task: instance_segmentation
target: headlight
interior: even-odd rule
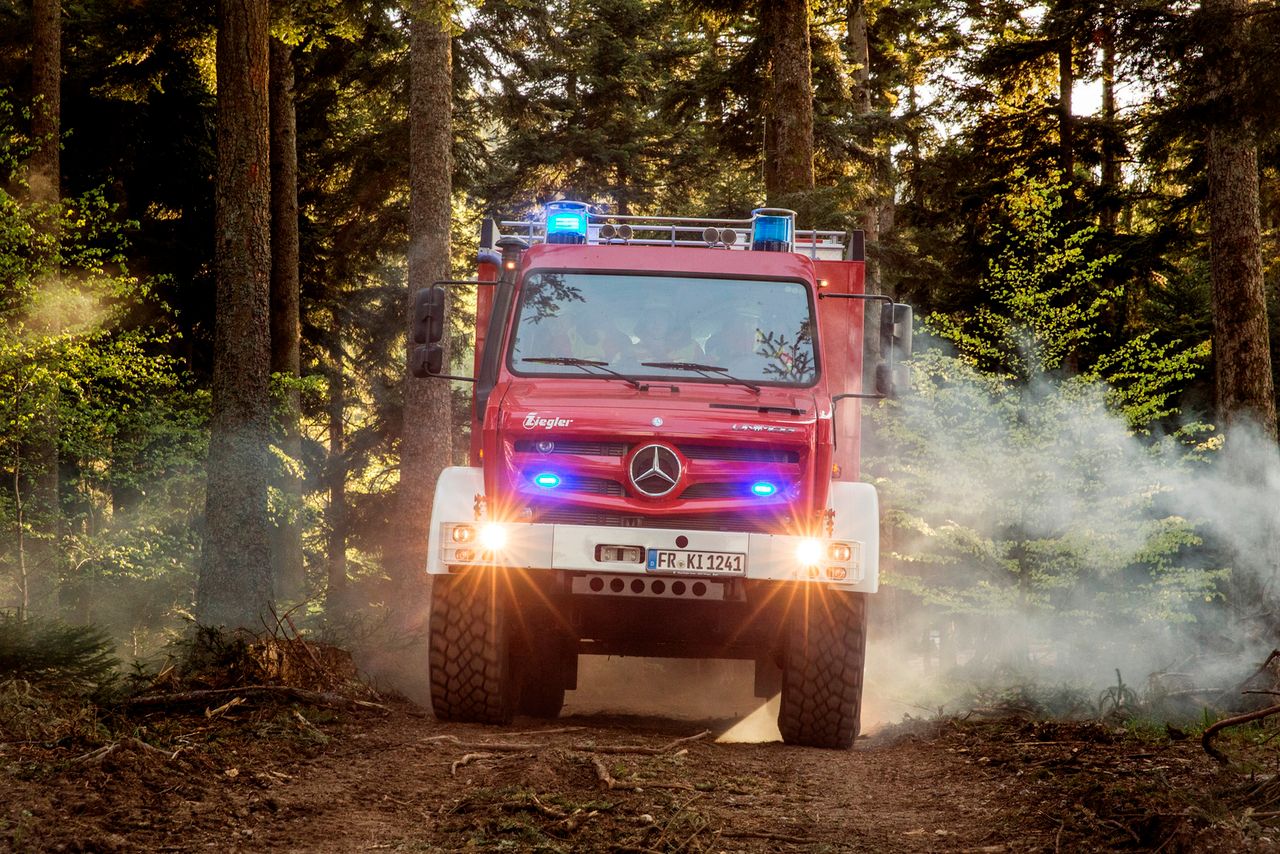
[[[822,559],[823,551],[823,545],[821,541],[814,539],[807,539],[799,542],[796,549],[796,557],[799,563],[804,566],[811,566],[818,563]]]
[[[828,549],[828,556],[830,560],[838,562],[847,562],[851,560],[852,556],[852,548],[849,544],[840,542],[834,542],[829,544]]]
[[[463,544],[475,541],[475,529],[469,525],[457,525],[452,528],[451,534],[451,538],[454,543]]]
[[[503,525],[496,523],[489,523],[480,528],[478,535],[478,544],[486,551],[496,553],[501,551],[507,545],[507,531]]]

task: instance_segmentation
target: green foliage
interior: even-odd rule
[[[10,122],[0,121],[0,184],[17,190],[0,189],[0,263],[14,278],[0,309],[0,470],[8,487],[0,508],[0,595],[23,606],[51,610],[55,599],[72,606],[80,620],[93,616],[126,632],[157,626],[190,599],[190,569],[197,550],[193,533],[204,445],[205,394],[194,388],[181,363],[167,352],[174,335],[165,325],[134,323],[137,314],[166,308],[155,299],[154,283],[131,276],[124,263],[128,246],[116,206],[97,190],[47,206],[33,201],[22,193],[21,139]],[[56,504],[36,486],[56,462],[58,478]],[[54,546],[55,563],[34,561],[30,543]],[[12,117],[0,107],[0,120]]]
[[[117,662],[109,635],[99,627],[70,625],[58,621],[41,619],[21,619],[12,614],[0,614],[0,681],[21,680],[65,693],[93,694],[113,686],[117,676]]]
[[[1070,188],[1056,178],[1035,179],[1018,170],[1010,190],[993,201],[1001,222],[992,230],[993,257],[979,286],[986,299],[972,311],[931,314],[926,321],[940,337],[954,345],[960,358],[982,372],[1023,384],[1040,375],[1064,374],[1107,385],[1109,400],[1135,426],[1146,426],[1175,412],[1171,399],[1189,384],[1208,357],[1208,341],[1184,348],[1178,340],[1161,342],[1152,331],[1132,333],[1118,342],[1102,323],[1124,295],[1124,286],[1107,278],[1118,255],[1098,255],[1097,228],[1073,225],[1065,214]]]

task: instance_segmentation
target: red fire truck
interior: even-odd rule
[[[764,208],[741,220],[605,215],[580,202],[550,203],[537,219],[488,223],[475,282],[442,282],[417,294],[412,371],[416,376],[474,380],[470,465],[445,469],[434,493],[427,569],[433,580],[429,664],[434,711],[442,719],[504,724],[515,714],[555,717],[576,681],[579,654],[754,660],[758,696],[782,695],[778,725],[787,743],[849,748],[859,731],[868,595],[877,591],[879,522],[876,491],[859,480],[860,399],[892,395],[904,382],[911,332],[911,308],[864,292],[860,233],[796,231],[794,212]],[[477,284],[475,377],[450,377],[441,351],[448,287]],[[863,392],[864,314],[869,305],[880,319],[874,389]]]

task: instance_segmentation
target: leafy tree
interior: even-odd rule
[[[1064,374],[1107,384],[1110,397],[1134,426],[1145,426],[1174,412],[1175,396],[1194,375],[1207,354],[1206,342],[1183,348],[1178,341],[1160,342],[1149,332],[1135,332],[1118,341],[1107,334],[1103,321],[1123,292],[1123,286],[1109,282],[1105,275],[1116,256],[1097,254],[1097,227],[1073,225],[1065,216],[1066,186],[1051,178],[1040,180],[1015,174],[1016,185],[994,201],[1000,218],[993,226],[994,257],[980,286],[989,301],[972,312],[930,315],[929,322],[941,337],[954,345],[960,357],[982,372],[1021,383],[1046,374]]]
[[[19,165],[24,151],[5,106],[0,105],[0,182],[18,192],[0,191],[0,268],[8,285],[0,305],[0,467],[6,487],[0,502],[0,566],[4,569],[0,600],[24,614],[29,608],[50,615],[59,608],[77,620],[98,619],[139,639],[190,607],[198,478],[204,447],[204,402],[169,351],[173,333],[162,325],[131,322],[158,306],[153,283],[131,276],[124,264],[127,247],[116,207],[97,191],[50,203],[37,203],[21,192]],[[47,543],[58,559],[38,564],[30,560],[29,541],[43,529],[28,499],[34,464],[25,449],[51,441],[61,463],[58,539]],[[129,586],[149,603],[146,615],[121,613],[114,608],[121,585]]]

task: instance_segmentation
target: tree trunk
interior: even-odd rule
[[[433,2],[421,0],[412,9],[410,59],[410,215],[409,284],[406,317],[411,324],[413,293],[449,276],[450,258],[452,103],[451,38],[447,12]],[[405,605],[416,604],[410,594],[425,577],[429,523],[435,484],[441,471],[452,462],[452,395],[447,381],[414,378],[406,373],[401,452],[397,565],[394,571],[406,594]]]
[[[26,523],[22,481],[21,450],[13,463],[13,489],[16,526],[16,556],[18,575],[18,606],[16,615],[19,621],[25,620],[30,606],[30,590],[26,543]]]
[[[32,125],[34,149],[30,158],[28,176],[29,190],[36,201],[55,202],[60,198],[60,96],[61,74],[61,0],[33,0],[32,57],[33,92]]]
[[[1121,158],[1124,149],[1122,132],[1119,123],[1115,97],[1116,56],[1114,15],[1109,11],[1102,30],[1101,78],[1102,146],[1101,186],[1103,200],[1099,221],[1105,234],[1115,234],[1118,225],[1119,197],[1121,186]]]
[[[329,500],[327,519],[329,530],[327,549],[327,586],[326,603],[328,610],[345,610],[345,601],[348,585],[346,553],[347,545],[347,508],[345,490],[347,471],[345,452],[345,389],[344,356],[341,336],[336,321],[329,347],[330,359],[328,388],[329,406],[328,412],[329,446],[327,477]]]
[[[197,616],[206,625],[257,629],[272,599],[267,504],[270,410],[269,385],[270,351],[270,220],[268,0],[220,0],[216,53],[217,85],[217,157],[215,235],[217,280],[212,407],[204,545],[197,591]]]
[[[773,178],[766,189],[770,204],[787,195],[814,188],[813,117],[813,97],[811,76],[810,11],[808,0],[778,0],[766,4],[765,20],[769,30],[772,76],[772,123],[776,141],[774,150],[775,168],[765,172]]]
[[[1207,152],[1209,187],[1208,198],[1216,401],[1220,420],[1226,425],[1250,420],[1274,441],[1277,429],[1261,248],[1258,163],[1253,121],[1237,105],[1247,84],[1242,53],[1246,43],[1247,0],[1205,0],[1203,7],[1212,17],[1214,38],[1205,50],[1210,97],[1216,103],[1209,127]]]
[[[271,371],[294,380],[300,378],[300,335],[299,230],[297,192],[297,158],[293,47],[273,38],[270,43],[271,248],[272,258],[270,325],[271,343]],[[294,600],[306,595],[300,517],[303,499],[303,483],[296,473],[301,464],[300,395],[295,384],[284,395],[280,417],[282,429],[281,449],[291,462],[288,470],[283,472],[278,484],[284,499],[285,514],[271,532],[272,566],[277,596]]]
[[[861,124],[865,127],[871,115],[870,58],[865,0],[852,0],[847,7],[847,53],[852,78],[851,107],[855,117],[862,119]],[[887,158],[887,153],[879,150],[873,133],[867,130],[862,145],[872,153],[871,176],[872,191],[860,221],[868,250],[865,265],[865,287],[867,293],[876,294],[881,292],[878,262],[873,252],[880,239],[880,213],[884,191],[881,181],[883,174],[882,155]]]
[[[32,0],[32,125],[33,147],[28,163],[28,191],[39,212],[39,227],[43,237],[53,236],[51,255],[41,259],[43,270],[39,286],[43,289],[60,289],[60,269],[57,239],[60,235],[61,55],[61,0]],[[56,584],[61,575],[61,551],[62,517],[59,495],[60,390],[55,384],[44,397],[43,411],[40,416],[41,433],[33,443],[29,456],[30,500],[26,509],[27,524],[39,533],[23,554],[22,593],[24,610],[30,607],[33,570],[39,572],[48,586]],[[40,330],[51,336],[58,336],[62,331],[59,321],[54,321],[50,328]]]
[[[1074,81],[1073,58],[1073,46],[1069,35],[1060,46],[1058,53],[1059,75],[1059,100],[1060,144],[1059,165],[1065,181],[1071,182],[1073,178],[1074,166],[1072,98]]]

